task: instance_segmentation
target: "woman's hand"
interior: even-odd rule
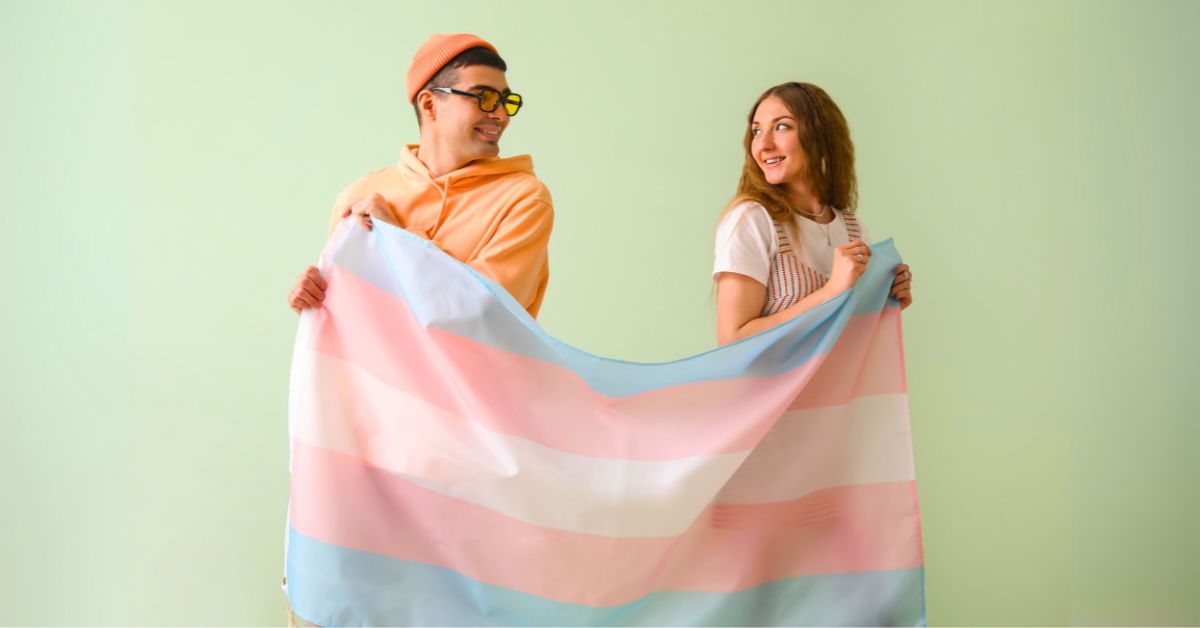
[[[902,310],[908,307],[912,302],[911,290],[912,276],[909,266],[905,264],[901,264],[896,267],[895,274],[891,289],[890,297],[900,302]]]
[[[835,248],[833,255],[833,261],[830,279],[823,288],[828,291],[831,297],[842,293],[853,287],[860,276],[865,272],[871,253],[869,246],[859,240]]]
[[[373,220],[378,220],[396,226],[393,218],[394,214],[390,205],[379,193],[373,193],[355,202],[343,212],[342,218],[354,215],[366,230],[373,230]]]

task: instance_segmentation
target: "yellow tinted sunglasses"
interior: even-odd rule
[[[430,91],[438,92],[474,98],[477,100],[479,109],[485,112],[493,112],[502,103],[506,112],[510,117],[516,115],[522,106],[522,98],[519,94],[511,93],[504,95],[495,90],[483,88],[477,92],[471,92],[445,87],[432,87]]]

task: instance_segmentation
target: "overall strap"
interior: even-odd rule
[[[860,224],[854,216],[849,214],[843,213],[843,218],[845,222],[848,236],[850,241],[859,241],[862,235],[862,230]]]
[[[793,250],[790,239],[786,231],[784,224],[778,221],[773,220],[772,222],[774,226],[777,246],[778,250],[777,254],[791,253]]]

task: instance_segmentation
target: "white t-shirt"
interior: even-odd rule
[[[732,272],[746,275],[766,285],[778,246],[773,223],[766,209],[757,202],[747,201],[732,208],[719,225],[715,241],[713,279],[717,279],[720,272]],[[785,227],[794,246],[799,245],[798,257],[801,262],[828,277],[832,272],[832,249],[850,242],[844,218],[841,211],[834,209],[834,221],[823,225],[797,215]],[[859,221],[862,242],[871,243],[867,227]]]

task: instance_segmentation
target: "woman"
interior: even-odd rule
[[[767,89],[752,107],[744,141],[745,159],[737,195],[727,208],[717,232],[713,275],[718,290],[717,333],[722,346],[781,324],[829,300],[854,286],[870,258],[868,230],[856,218],[857,191],[853,147],[844,116],[829,96],[814,84],[790,82]],[[904,308],[911,304],[911,273],[907,264],[898,265],[890,294]]]

